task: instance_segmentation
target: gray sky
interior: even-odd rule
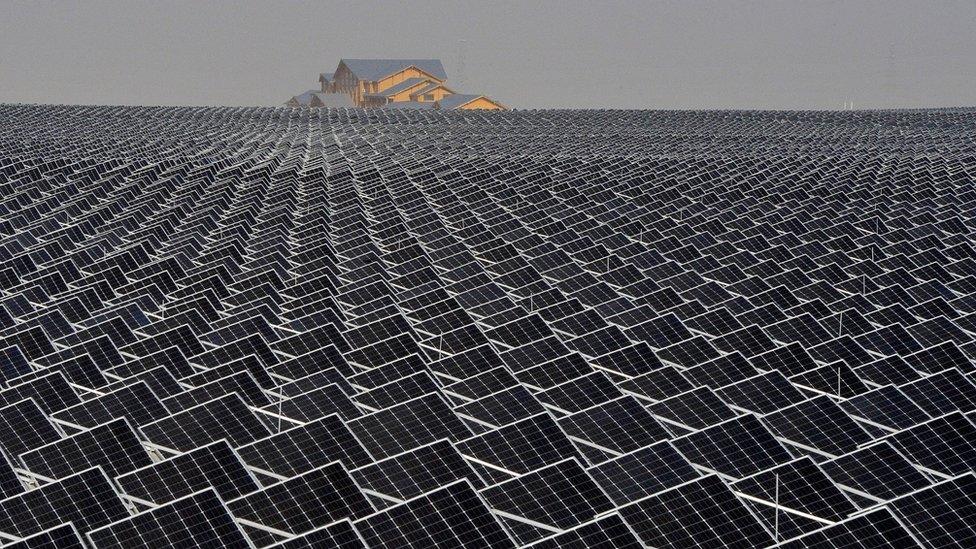
[[[317,84],[317,73],[334,70],[339,57],[441,57],[456,91],[487,94],[513,107],[764,108],[841,108],[849,99],[862,107],[976,106],[976,0],[784,1],[701,0],[616,2],[598,0],[446,1],[182,1],[88,0],[82,1],[0,0],[0,102],[178,105],[276,105]],[[464,49],[463,79],[458,73],[459,50]]]

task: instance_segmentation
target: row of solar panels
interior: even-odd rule
[[[381,545],[553,543],[768,544],[796,537],[800,546],[855,539],[937,545],[968,540],[976,385],[971,382],[973,327],[968,297],[971,253],[965,207],[965,158],[936,164],[936,183],[923,198],[887,185],[860,190],[846,217],[831,186],[843,188],[845,174],[805,188],[803,181],[837,170],[828,158],[797,165],[773,157],[760,160],[780,167],[756,175],[754,160],[716,157],[712,167],[695,158],[604,158],[610,147],[591,136],[566,149],[588,146],[591,156],[567,159],[550,139],[545,155],[494,156],[508,143],[467,139],[481,119],[436,119],[464,137],[435,139],[423,124],[360,122],[347,126],[270,111],[149,111],[134,109],[62,109],[87,123],[61,126],[57,140],[23,123],[25,117],[45,128],[50,108],[8,107],[2,131],[2,319],[1,443],[9,463],[1,529],[13,540],[53,527],[45,536],[79,536],[100,545],[219,540],[226,544],[325,543],[324,539]],[[538,112],[504,119],[528,145],[546,141]],[[863,166],[861,180],[885,169],[870,151],[836,160]],[[436,160],[402,142],[477,152]],[[632,113],[604,113],[597,122],[628,132]],[[289,123],[260,130],[252,118],[284,118]],[[893,178],[913,188],[929,169]],[[128,134],[108,140],[88,123]],[[215,139],[187,146],[188,134]],[[755,180],[728,189],[743,172]]]

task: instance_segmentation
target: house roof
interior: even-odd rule
[[[440,109],[448,110],[460,107],[483,96],[470,94],[453,94],[444,97],[437,102]]]
[[[434,109],[434,102],[428,102],[425,103],[412,101],[402,101],[400,102],[394,102],[384,105],[383,108],[401,109],[418,110]]]
[[[334,72],[330,72],[326,73],[320,73],[319,81],[331,82],[333,80]]]
[[[317,90],[309,90],[301,94],[294,96],[292,99],[296,101],[300,105],[306,106],[310,105],[315,94],[320,92]]]
[[[313,106],[313,100],[317,100],[322,104],[314,106],[337,107],[351,107],[355,106],[350,96],[343,93],[326,93],[316,90],[309,90],[292,98],[299,106]]]
[[[324,107],[354,107],[355,105],[352,99],[348,94],[342,93],[333,93],[315,92],[315,96],[321,101]]]
[[[447,90],[453,94],[453,91],[445,85],[441,83],[434,82],[430,82],[429,84],[423,87],[412,92],[411,95],[420,95],[426,93],[435,89],[439,87],[443,87],[446,91]]]
[[[429,81],[429,79],[423,78],[410,78],[380,91],[378,95],[380,95],[388,97]]]
[[[446,80],[447,76],[440,59],[349,59],[345,58],[340,60],[340,64],[345,64],[347,68],[361,80],[372,81],[377,81],[408,67],[413,66],[441,80]]]

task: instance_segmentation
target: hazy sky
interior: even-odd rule
[[[88,0],[82,1],[0,0],[0,102],[181,105],[275,105],[304,90],[317,87],[317,73],[333,71],[340,57],[440,57],[444,62],[451,84],[457,91],[486,94],[514,107],[765,108],[840,108],[851,99],[860,107],[976,106],[976,0],[785,1],[702,0],[615,2],[599,0],[446,1],[180,1]],[[463,50],[463,74],[459,74],[459,53]]]

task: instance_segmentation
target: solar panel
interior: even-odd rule
[[[0,500],[0,531],[22,537],[26,537],[71,521],[80,533],[129,517],[129,511],[105,474],[100,468],[92,468],[29,491]]]
[[[140,430],[150,442],[161,447],[178,451],[189,451],[197,447],[225,438],[235,446],[249,443],[269,435],[269,431],[248,408],[236,393],[230,394],[190,408],[157,421],[140,426]]]
[[[971,472],[959,477],[937,483],[931,486],[893,500],[887,505],[891,510],[923,544],[930,546],[966,545],[976,539],[976,530],[969,519],[974,511],[974,496],[976,488],[976,479]]]
[[[424,370],[375,387],[354,396],[355,402],[362,407],[374,411],[390,407],[425,395],[429,393],[440,393],[440,387],[428,371]]]
[[[514,548],[515,544],[470,485],[462,480],[354,522],[354,526],[362,535],[368,547],[402,547],[406,546],[453,547],[469,546]]]
[[[835,524],[826,526],[820,529],[776,545],[775,547],[794,549],[820,547],[824,548],[837,547],[923,547],[919,541],[888,508],[882,507],[861,515],[849,518]]]
[[[35,449],[58,440],[62,437],[62,433],[48,418],[38,406],[33,399],[26,399],[0,408],[0,448],[9,455],[18,456],[27,451]]]
[[[251,545],[221,500],[213,490],[205,490],[133,516],[93,530],[87,533],[90,542],[99,547],[129,547],[161,542],[171,546],[194,546],[217,545],[247,547]]]
[[[585,454],[592,456],[606,453],[611,457],[635,450],[669,438],[669,433],[655,419],[635,398],[626,396],[570,415],[558,420],[558,424],[567,434],[579,443]],[[586,448],[597,450],[600,454],[587,453]],[[599,462],[604,460],[591,457],[591,461]]]
[[[871,502],[883,502],[924,487],[930,483],[929,479],[888,441],[883,441],[854,451],[848,454],[820,463],[821,468],[843,489],[847,490],[855,498],[866,498]]]
[[[565,459],[576,458],[582,462],[584,458],[554,420],[547,414],[540,414],[456,443],[457,450],[469,460],[479,474],[491,483],[503,481],[517,474],[527,473],[544,466],[553,464]]]
[[[48,530],[68,543],[92,529],[117,521],[104,541],[137,545],[155,532],[211,538],[215,526],[227,527],[227,542],[298,546],[523,543],[587,545],[815,545],[966,544],[968,530],[934,493],[973,470],[976,409],[976,252],[971,239],[973,153],[966,132],[973,113],[965,109],[837,112],[457,111],[385,109],[217,108],[0,105],[0,291],[0,451],[0,490],[17,524],[0,529],[10,542]],[[341,496],[376,507],[350,521],[327,512],[310,518],[294,510],[311,477],[332,470]],[[211,505],[215,525],[182,523],[177,501],[252,501],[247,519]],[[59,491],[96,464],[126,493],[99,476],[66,497]],[[944,492],[962,512],[968,500]],[[126,508],[162,514],[113,514]]]
[[[737,413],[716,396],[712,390],[706,387],[702,387],[670,397],[648,407],[650,411],[678,434],[692,430],[702,429],[736,417]]]
[[[465,478],[474,488],[483,488],[484,482],[449,441],[443,440],[373,463],[350,472],[362,489],[385,497],[384,501],[401,502]]]
[[[697,478],[699,473],[667,440],[631,452],[590,467],[587,471],[617,506],[623,505],[685,482]]]
[[[804,457],[791,462],[731,483],[730,488],[749,502],[756,513],[765,523],[768,529],[778,532],[782,540],[794,537],[840,521],[858,511],[857,507],[811,459]]]
[[[646,545],[657,546],[682,547],[689,546],[766,546],[774,540],[762,524],[717,476],[709,475],[698,480],[694,480],[621,507],[618,511]],[[669,517],[662,522],[656,517]]]
[[[636,549],[644,546],[630,528],[618,514],[614,513],[576,527],[525,546],[534,549],[542,549],[564,547],[613,547],[623,549]]]
[[[715,394],[731,407],[759,414],[771,413],[801,402],[807,398],[779,371],[773,371],[768,373],[755,376],[724,386],[715,390]]]
[[[56,441],[21,454],[18,459],[30,473],[48,479],[60,479],[97,466],[113,477],[151,464],[152,460],[134,431],[123,417],[60,440]]]
[[[613,508],[614,505],[576,460],[566,460],[484,489],[480,493],[486,502],[503,520],[515,539],[524,544],[544,537],[547,529],[556,532],[577,526]]]
[[[349,427],[374,457],[381,458],[388,457],[444,438],[457,442],[473,433],[448,406],[442,397],[436,394],[430,394],[399,405],[366,415],[348,422]]]
[[[312,421],[331,414],[338,414],[346,421],[360,417],[363,413],[338,384],[328,384],[328,385],[267,405],[262,410],[300,422]]]
[[[482,425],[488,427],[498,427],[545,412],[545,408],[535,398],[531,392],[523,386],[518,386],[503,390],[483,397],[455,408],[455,412],[462,418],[470,419],[476,425]]]
[[[506,367],[499,366],[476,375],[447,385],[443,387],[444,394],[456,395],[468,402],[518,385],[518,381]]]
[[[948,476],[964,474],[971,470],[976,459],[976,447],[973,442],[976,438],[976,427],[964,416],[957,411],[928,421],[890,435],[882,439],[889,442],[912,462],[930,472]]]
[[[63,373],[59,372],[47,372],[26,382],[17,384],[0,391],[0,403],[7,404],[12,404],[27,398],[33,399],[45,414],[51,414],[67,407],[80,403],[81,399],[68,382]]]
[[[334,461],[339,461],[351,469],[371,463],[374,459],[353,434],[338,415],[330,415],[316,421],[294,427],[238,447],[237,451],[245,463],[256,469],[274,474],[283,479],[330,463]]]
[[[903,385],[899,387],[905,394],[921,407],[932,417],[943,415],[955,411],[968,412],[976,409],[976,385],[971,382],[956,369],[952,369]]]
[[[272,532],[285,532],[291,534],[299,534],[344,518],[357,519],[368,515],[376,511],[340,463],[333,463],[301,474],[226,502],[227,507],[234,516],[248,526],[246,530],[255,544],[264,545],[278,541]]]
[[[837,404],[827,396],[820,396],[762,417],[764,421],[776,435],[785,440],[799,445],[814,452],[832,456],[837,456],[855,449],[860,445],[870,442],[872,437],[861,427]]]
[[[675,448],[693,464],[710,471],[737,478],[741,478],[790,461],[793,457],[755,415],[745,415],[672,440]]]
[[[365,542],[350,521],[347,519],[312,530],[287,540],[268,546],[279,549],[309,549],[317,547],[334,547],[338,549],[362,549],[366,547]]]
[[[564,413],[574,413],[623,396],[621,392],[607,375],[601,372],[592,373],[552,387],[535,395],[540,402]]]
[[[921,422],[926,421],[932,417],[910,398],[894,386],[886,386],[859,395],[841,402],[840,406],[854,418],[871,430],[879,431],[885,434],[909,427]]]
[[[167,416],[169,412],[146,383],[138,382],[52,414],[52,419],[78,427],[90,428],[117,418],[126,418],[131,425],[141,425]]]
[[[155,504],[164,504],[206,489],[211,488],[225,501],[259,489],[260,485],[256,477],[245,466],[238,455],[225,440],[222,440],[116,477],[115,481],[125,496],[133,500]]]
[[[18,549],[83,549],[86,547],[85,543],[79,535],[73,524],[69,522],[64,524],[27,537],[20,541],[9,544],[6,546]]]

